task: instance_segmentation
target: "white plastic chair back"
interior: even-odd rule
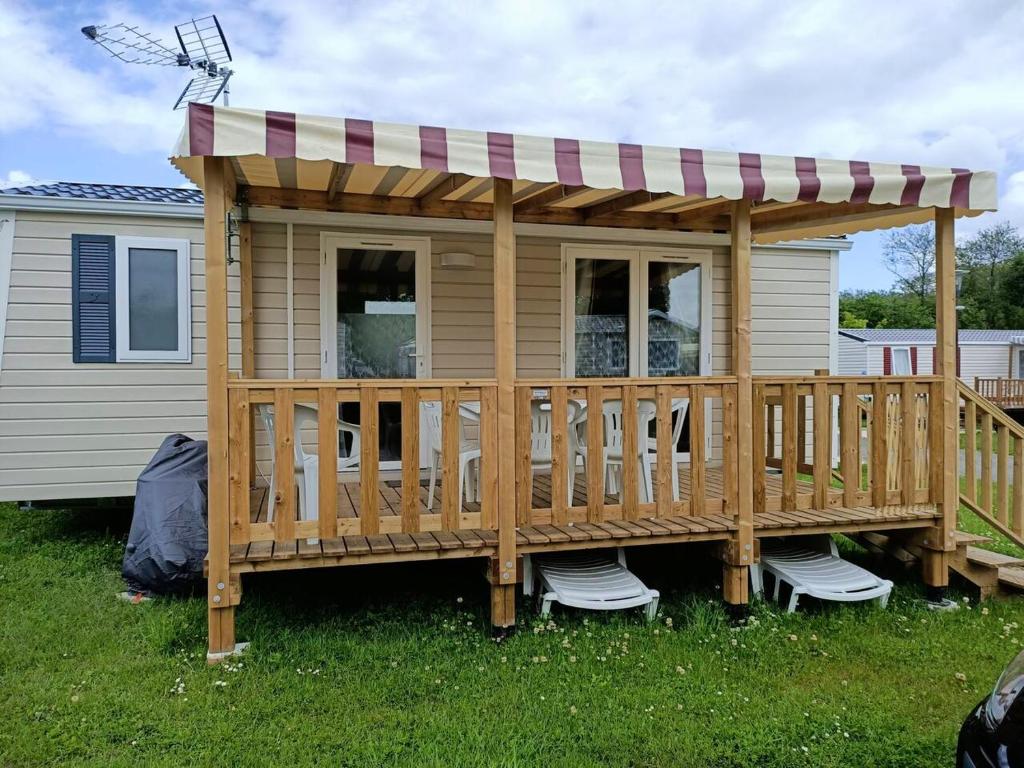
[[[623,436],[623,416],[621,400],[607,400],[603,402],[604,437],[604,448],[613,454],[621,451]],[[656,415],[656,403],[651,400],[642,399],[637,401],[638,447],[638,453],[645,453],[645,445],[642,437],[648,433],[649,425]]]
[[[316,425],[318,421],[316,410],[307,406],[297,404],[295,408],[293,441],[294,445],[295,469],[302,470],[304,460],[310,456],[304,452],[301,436],[301,432],[306,424]],[[276,444],[275,429],[276,420],[273,406],[267,404],[258,406],[260,415],[270,442],[270,455],[272,468],[276,457],[275,442]]]
[[[531,451],[532,463],[536,465],[550,465],[551,461],[552,439],[552,413],[549,401],[541,400],[532,400],[531,405]],[[570,449],[574,448],[572,439],[575,429],[573,425],[580,413],[581,409],[580,405],[570,399],[567,403],[567,423],[566,434],[570,441]]]
[[[443,413],[441,403],[436,401],[430,401],[422,403],[422,410],[428,433],[429,446],[432,451],[440,453],[442,450],[442,423]]]

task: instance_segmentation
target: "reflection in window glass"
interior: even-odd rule
[[[648,271],[648,376],[694,376],[700,373],[701,271],[699,265],[695,264],[651,260]]]
[[[912,374],[911,356],[909,348],[894,348],[892,351],[892,371],[893,375],[902,376],[908,376]]]
[[[629,262],[624,260],[579,258],[575,260],[575,372],[577,377],[622,377],[628,375],[629,367],[628,341],[629,337]]]
[[[178,349],[178,252],[174,250],[138,248],[129,248],[128,253],[129,349],[133,351],[174,351]]]
[[[339,378],[414,378],[416,374],[416,328],[415,253],[411,251],[358,249],[343,248],[338,250],[337,287],[337,358]]]

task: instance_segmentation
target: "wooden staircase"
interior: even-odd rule
[[[956,531],[957,548],[950,558],[950,569],[979,590],[980,600],[1024,594],[1024,559],[1002,554],[976,546],[988,542],[989,538],[961,531]],[[866,532],[852,537],[856,542],[874,554],[892,559],[909,570],[918,564],[921,552],[921,548],[898,534]]]

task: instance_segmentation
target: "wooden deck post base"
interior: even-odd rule
[[[743,565],[735,565],[725,562],[723,566],[723,598],[728,605],[746,605],[749,601],[749,585],[750,581],[749,566]]]
[[[949,583],[949,553],[944,551],[922,549],[922,578],[925,585],[931,588],[946,588]]]
[[[226,654],[232,653],[236,650],[235,629],[235,606],[217,607],[210,605],[208,609],[208,659],[212,658],[216,660]]]
[[[492,631],[499,636],[503,636],[509,633],[514,628],[516,621],[515,610],[515,584],[507,585],[493,584],[491,588],[491,617]]]

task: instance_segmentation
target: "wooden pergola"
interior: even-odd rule
[[[748,602],[748,568],[757,559],[760,535],[912,528],[923,550],[925,584],[945,587],[958,507],[954,219],[995,209],[995,177],[990,172],[539,138],[193,105],[172,162],[204,191],[209,444],[209,648],[214,655],[232,651],[241,574],[253,570],[461,556],[489,557],[493,624],[499,629],[514,626],[518,558],[529,552],[604,545],[713,540],[721,544],[724,599],[735,606]],[[229,372],[227,285],[228,256],[227,215],[234,208],[266,207],[379,215],[384,230],[390,216],[493,221],[495,378],[469,381],[261,380],[253,376],[252,235],[247,223],[241,229],[242,370],[237,378]],[[516,227],[525,224],[627,229],[729,233],[731,246],[732,362],[728,377],[524,380],[516,377]],[[933,376],[881,381],[824,376],[754,377],[751,368],[751,245],[932,221],[936,229],[937,366]],[[313,521],[294,520],[289,428],[277,428],[277,517],[264,522],[250,502],[253,409],[260,403],[273,403],[282,425],[293,402],[318,402],[320,466],[337,456],[337,403],[359,401],[368,415],[378,402],[395,401],[411,417],[420,401],[441,401],[450,426],[460,399],[481,402],[482,498],[480,510],[467,513],[447,487],[441,514],[429,516],[415,502],[419,480],[413,436],[403,440],[402,500],[393,519],[369,513],[378,480],[373,450],[364,453],[360,478],[362,507],[354,522],[335,517],[339,486],[330,471],[319,475],[320,516]],[[636,467],[624,462],[621,501],[609,504],[597,461],[587,467],[585,502],[564,501],[564,453],[553,458],[550,498],[540,510],[517,481],[529,478],[529,401],[541,389],[558,415],[569,398],[622,398],[624,413],[647,396],[658,403],[656,497],[647,503],[636,502]],[[711,475],[695,462],[687,478],[690,501],[671,500],[669,404],[680,395],[721,400],[724,426],[719,498],[707,501]],[[861,481],[860,401],[873,396],[873,428],[866,488]],[[903,431],[890,437],[905,448],[899,468],[885,467],[887,401],[902,415]],[[833,489],[830,451],[832,403],[840,405],[842,490]],[[782,454],[765,453],[766,430],[773,432],[780,413]],[[772,465],[783,471],[777,498],[764,470]],[[813,435],[813,464],[796,453],[809,433]],[[588,439],[601,444],[600,420],[587,421]],[[624,453],[637,443],[635,428],[624,427]],[[555,431],[555,452],[564,451],[565,432]],[[810,405],[818,419],[799,431]],[[377,429],[372,416],[363,431]]]

